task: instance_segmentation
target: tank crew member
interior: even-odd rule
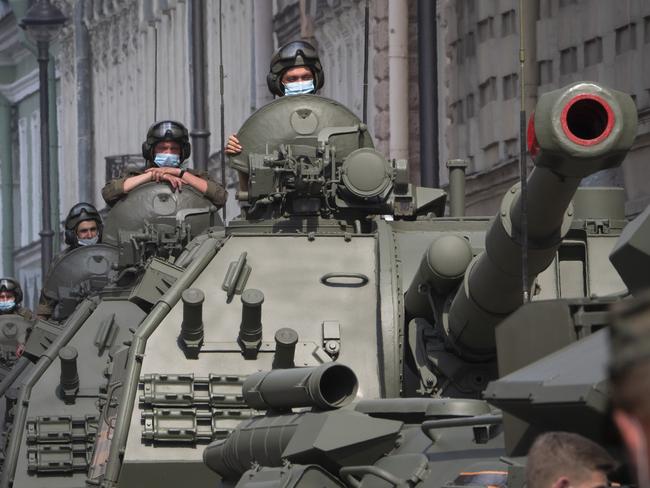
[[[101,240],[103,227],[103,223],[100,215],[95,206],[85,202],[81,202],[74,205],[70,210],[67,216],[64,224],[65,228],[65,242],[68,246],[65,252],[77,247],[98,244]]]
[[[267,84],[270,92],[278,97],[305,94],[314,94],[324,85],[324,74],[317,51],[310,43],[303,41],[293,41],[279,48],[271,58],[270,70],[267,76]],[[225,150],[227,155],[235,155],[240,153],[242,148],[237,137],[234,133],[229,138]],[[240,186],[242,180],[240,173]]]
[[[621,301],[612,308],[612,323],[610,330],[611,357],[609,370],[610,376],[610,391],[613,419],[620,433],[636,471],[638,487],[650,488],[650,327],[650,291],[646,291],[633,299]]]
[[[143,172],[132,172],[121,178],[113,180],[107,183],[102,190],[102,196],[108,205],[113,206],[118,200],[138,186],[152,181],[169,183],[174,190],[181,189],[185,183],[201,193],[217,207],[223,206],[227,197],[227,193],[224,188],[205,173],[200,173],[190,169],[183,169],[183,162],[190,156],[191,150],[188,130],[182,123],[170,120],[164,120],[155,123],[148,130],[146,139],[142,145],[142,153],[147,163],[147,169]]]
[[[9,277],[0,278],[0,315],[9,314],[19,315],[28,320],[30,320],[34,317],[31,311],[21,306],[23,295],[21,287],[16,279]]]
[[[81,202],[74,205],[70,210],[64,223],[64,232],[65,242],[68,247],[58,255],[54,259],[50,270],[54,269],[56,262],[73,249],[83,246],[93,245],[101,242],[103,226],[102,218],[96,208],[91,204],[85,202]],[[57,303],[56,299],[47,296],[43,289],[39,299],[39,304],[37,308],[37,315],[41,318],[48,319],[50,318]],[[47,276],[43,283],[47,282],[48,278]]]
[[[535,441],[529,451],[526,466],[526,484],[528,488],[607,488],[609,484],[607,475],[616,467],[616,462],[602,447],[590,440],[578,434],[566,432],[548,432],[539,436]]]

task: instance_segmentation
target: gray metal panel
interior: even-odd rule
[[[248,253],[247,262],[252,268],[246,287],[260,289],[266,297],[262,306],[263,347],[272,345],[276,330],[283,327],[292,327],[299,333],[299,343],[296,349],[296,366],[317,365],[321,361],[312,353],[322,342],[322,323],[327,320],[338,320],[341,331],[341,351],[338,361],[351,367],[360,377],[359,399],[380,397],[379,366],[377,353],[378,341],[376,239],[372,236],[355,236],[348,242],[341,236],[317,236],[312,242],[305,236],[278,235],[262,236],[235,236],[230,238],[192,286],[202,290],[206,297],[203,310],[205,342],[230,343],[233,352],[201,353],[198,360],[187,359],[176,343],[182,320],[182,302],[175,306],[148,340],[141,373],[193,374],[206,377],[211,373],[226,375],[246,375],[257,371],[270,369],[273,354],[261,351],[255,361],[243,359],[236,343],[241,317],[241,300],[237,295],[229,305],[221,285],[231,262],[236,261],[244,251]],[[202,446],[196,449],[144,446],[141,440],[140,410],[136,404],[131,422],[124,461],[125,469],[131,463],[156,463],[180,459],[201,463]],[[322,276],[332,272],[364,273],[370,282],[362,287],[328,287],[319,282]]]
[[[588,278],[591,295],[600,297],[609,295],[624,294],[627,290],[626,286],[608,258],[620,235],[613,235],[611,236],[605,236],[589,237],[587,243],[588,261],[589,269]]]
[[[128,328],[137,326],[145,316],[144,312],[134,304],[123,300],[107,300],[100,303],[93,313],[67,344],[76,348],[79,355],[77,360],[80,392],[74,405],[67,405],[55,394],[60,381],[60,362],[58,358],[52,363],[33,388],[27,414],[28,419],[41,416],[51,417],[60,416],[82,417],[86,415],[93,415],[99,418],[100,413],[97,407],[99,388],[107,382],[103,372],[107,365],[108,349],[99,356],[97,347],[93,344],[98,330],[103,320],[115,313],[115,324],[119,326],[119,332],[114,341],[115,344],[120,344],[131,336]],[[37,476],[27,474],[27,451],[26,436],[23,437],[20,448],[14,483],[14,487],[29,487],[68,488],[76,486],[85,487],[86,473],[76,473],[72,476],[68,475]]]
[[[592,400],[597,407],[606,400],[602,382],[607,378],[607,366],[609,354],[608,330],[603,329],[587,337],[506,376],[489,384],[484,396],[491,403],[498,405],[500,400],[524,400],[534,404],[573,403],[581,403]]]

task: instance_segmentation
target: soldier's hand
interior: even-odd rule
[[[228,138],[228,140],[225,151],[229,155],[235,155],[240,154],[243,148],[239,142],[238,137],[234,134]]]
[[[164,173],[161,177],[160,181],[165,181],[169,182],[172,187],[172,189],[177,190],[181,190],[182,187],[184,183],[182,179],[178,177],[168,173]]]
[[[168,175],[177,176],[181,170],[179,168],[165,167],[166,168],[158,167],[149,168],[144,171],[152,174],[152,181],[160,182],[162,178],[165,174],[170,174]]]

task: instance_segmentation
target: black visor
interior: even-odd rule
[[[1,279],[0,280],[0,291],[4,291],[15,292],[18,287],[18,285],[13,279],[3,278]]]
[[[271,71],[278,72],[286,69],[286,62],[290,61],[294,62],[299,55],[302,59],[303,63],[308,64],[311,62],[319,62],[319,57],[317,52],[312,45],[304,41],[293,41],[284,46],[277,52],[276,52],[271,61]]]

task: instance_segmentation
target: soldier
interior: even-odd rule
[[[34,317],[31,311],[21,306],[23,295],[21,287],[17,280],[9,277],[0,278],[0,314],[12,314],[19,315],[27,320],[31,320]]]
[[[276,51],[271,59],[269,72],[267,76],[267,84],[271,93],[280,97],[304,94],[314,94],[324,85],[324,74],[317,51],[312,45],[304,41],[293,41],[283,46]],[[234,134],[229,137],[225,151],[229,155],[238,155],[243,149],[236,135]],[[248,176],[249,175],[239,172],[240,189],[246,189]]]
[[[70,210],[67,216],[64,224],[65,228],[65,242],[68,246],[64,253],[81,246],[93,245],[101,242],[103,223],[100,215],[95,206],[88,203],[81,202],[74,205]]]
[[[615,468],[616,462],[604,449],[592,441],[577,434],[565,432],[549,432],[539,436],[535,441],[529,451],[526,466],[526,483],[528,488],[608,488],[607,474]]]
[[[227,197],[227,193],[223,187],[213,180],[205,173],[200,173],[182,167],[183,162],[190,156],[191,150],[188,129],[178,121],[165,120],[154,123],[148,130],[146,139],[142,146],[142,153],[147,163],[147,169],[143,172],[132,172],[121,178],[113,180],[107,183],[102,190],[102,196],[108,205],[113,206],[118,200],[138,186],[152,181],[169,183],[173,189],[181,189],[183,185],[187,184],[201,193],[217,207],[223,206]]]
[[[97,210],[92,204],[81,202],[74,205],[70,210],[66,218],[64,225],[65,230],[64,232],[65,242],[68,247],[58,255],[54,259],[50,268],[50,274],[58,261],[73,249],[83,246],[93,245],[101,242],[103,226],[102,218]],[[50,318],[57,304],[56,298],[48,296],[45,290],[42,290],[40,295],[39,302],[37,309],[37,314],[39,318],[48,319]],[[47,283],[49,274],[42,283]]]
[[[612,324],[610,328],[611,357],[610,364],[610,387],[613,410],[613,417],[636,470],[638,486],[644,488],[650,487],[650,451],[647,446],[650,435],[650,292],[646,292],[638,297],[617,303],[612,309]]]

